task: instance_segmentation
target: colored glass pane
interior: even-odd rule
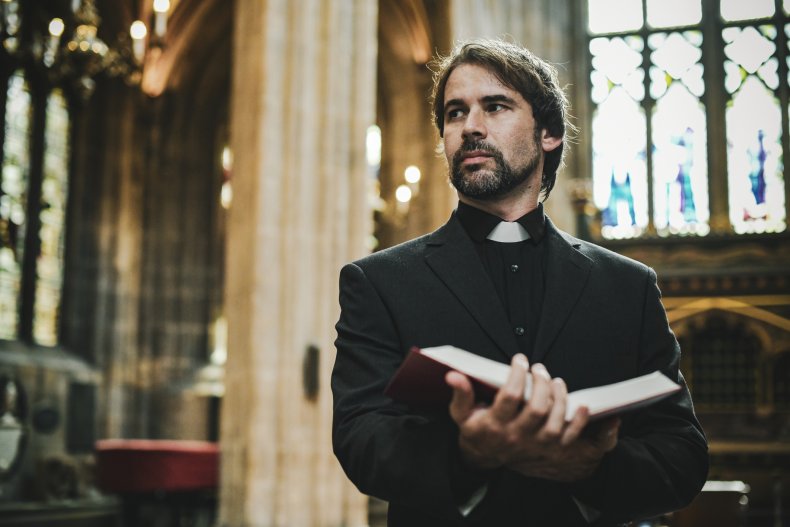
[[[736,233],[767,232],[785,231],[785,190],[783,176],[781,136],[782,131],[780,103],[771,90],[767,89],[757,76],[749,75],[728,105],[726,112],[730,220]]]
[[[588,28],[591,33],[612,33],[639,30],[643,24],[642,0],[588,0]]]
[[[775,31],[770,27],[760,28],[762,32],[753,27],[739,28],[728,28],[723,31],[724,40],[729,43],[724,48],[726,57],[736,63],[749,74],[757,72],[761,65],[769,59],[777,49],[772,40],[775,36]],[[770,35],[773,31],[774,35],[767,39],[766,33]]]
[[[748,20],[769,17],[773,15],[775,11],[774,0],[721,0],[721,14],[724,19],[728,21]]]
[[[646,0],[647,23],[652,27],[658,28],[691,25],[697,24],[701,21],[702,13],[701,0]]]
[[[653,184],[653,221],[659,235],[682,234],[707,235],[709,215],[708,199],[706,122],[704,108],[699,99],[704,92],[703,67],[700,63],[702,36],[699,31],[656,33],[649,36],[648,45],[651,50],[650,95],[657,101],[652,114]]]
[[[19,2],[15,0],[2,0],[2,12],[4,20],[4,32],[3,47],[8,51],[12,53],[17,51],[19,47],[19,32],[21,24],[20,7]]]
[[[681,82],[673,82],[664,95],[657,101],[652,118],[653,168],[653,221],[659,235],[682,234],[704,235],[708,233],[709,208],[708,197],[706,119],[703,105]]]
[[[592,124],[593,160],[593,197],[596,205],[602,212],[602,235],[607,238],[628,238],[639,236],[648,225],[647,202],[646,133],[646,120],[643,108],[620,86],[613,89],[608,97],[596,108]]]
[[[40,217],[41,223],[40,237],[41,247],[37,265],[36,297],[33,329],[36,342],[43,345],[55,345],[57,341],[57,327],[62,285],[63,249],[68,176],[69,142],[69,116],[66,101],[61,92],[56,90],[50,94],[47,105],[46,118],[44,166]]]
[[[0,338],[11,339],[16,337],[18,320],[17,304],[19,296],[26,221],[26,205],[29,159],[29,138],[31,115],[31,99],[26,82],[21,73],[17,72],[10,77],[8,85],[5,113],[5,140],[3,146],[2,176],[0,182]]]
[[[601,38],[594,39],[590,42],[593,70],[591,76],[593,100],[598,104],[607,98],[612,89],[616,86],[622,86],[634,100],[640,100],[644,99],[644,72],[641,67],[642,59],[643,40],[638,37],[630,37],[626,38],[616,37],[611,39]]]
[[[651,96],[655,99],[661,97],[671,83],[675,80],[682,80],[691,93],[698,97],[704,94],[703,67],[700,62],[702,38],[700,33],[696,31],[690,31],[683,33],[673,33],[669,34],[661,33],[652,34],[648,41],[649,47],[654,50],[651,54],[651,60],[654,65],[651,69]]]

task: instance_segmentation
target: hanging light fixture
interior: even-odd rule
[[[128,33],[122,33],[110,47],[98,34],[101,21],[95,0],[72,0],[73,17],[54,18],[49,22],[47,35],[33,35],[23,42],[21,36],[22,17],[27,14],[20,6],[20,0],[0,0],[0,43],[7,54],[22,61],[32,60],[45,68],[57,82],[69,82],[84,98],[88,98],[95,89],[95,79],[100,75],[123,79],[128,85],[141,85],[142,71],[148,63],[153,63],[160,54],[167,28],[167,20],[171,5],[170,0],[153,0],[153,32],[149,32],[144,21],[138,20],[133,22]]]
[[[77,26],[68,42],[66,43],[63,64],[67,75],[75,77],[82,91],[90,95],[95,87],[94,77],[108,67],[108,59],[109,48],[103,40],[98,37],[98,27],[101,21],[93,0],[82,0],[74,16]]]

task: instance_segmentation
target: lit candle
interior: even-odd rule
[[[145,38],[147,34],[147,29],[144,23],[140,20],[136,20],[131,24],[130,33],[133,43],[133,51],[135,59],[138,63],[142,63],[145,52]]]
[[[166,31],[167,19],[167,14],[170,8],[170,0],[154,0],[155,22],[155,35],[160,38],[163,37]]]
[[[50,22],[48,28],[50,35],[47,52],[49,57],[48,62],[53,61],[58,49],[61,37],[65,27],[63,20],[59,18],[53,18]]]

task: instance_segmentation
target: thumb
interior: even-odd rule
[[[452,418],[459,426],[469,418],[474,409],[475,401],[473,388],[468,378],[464,375],[456,371],[450,371],[445,375],[445,380],[452,389],[453,393],[449,408],[449,412]]]

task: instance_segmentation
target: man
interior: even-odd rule
[[[612,525],[684,507],[698,493],[707,475],[707,446],[678,366],[679,348],[667,322],[652,269],[561,232],[545,217],[539,198],[541,191],[548,197],[561,162],[567,124],[567,100],[558,85],[555,69],[525,49],[500,41],[471,41],[437,64],[432,108],[460,205],[447,224],[433,233],[344,266],[340,279],[341,316],[337,324],[337,358],[331,381],[335,398],[333,432],[334,451],[348,475],[361,491],[389,501],[388,521],[390,526],[541,526]],[[490,406],[477,405],[469,380],[457,371],[446,375],[454,395],[447,411],[436,413],[409,407],[384,396],[384,389],[411,346],[428,347],[447,343],[512,365],[510,377]],[[587,410],[582,407],[568,423],[564,418],[568,391],[624,380],[659,369],[684,388],[676,395],[644,410],[589,424]],[[528,374],[533,378],[532,396],[525,405],[521,399]]]

